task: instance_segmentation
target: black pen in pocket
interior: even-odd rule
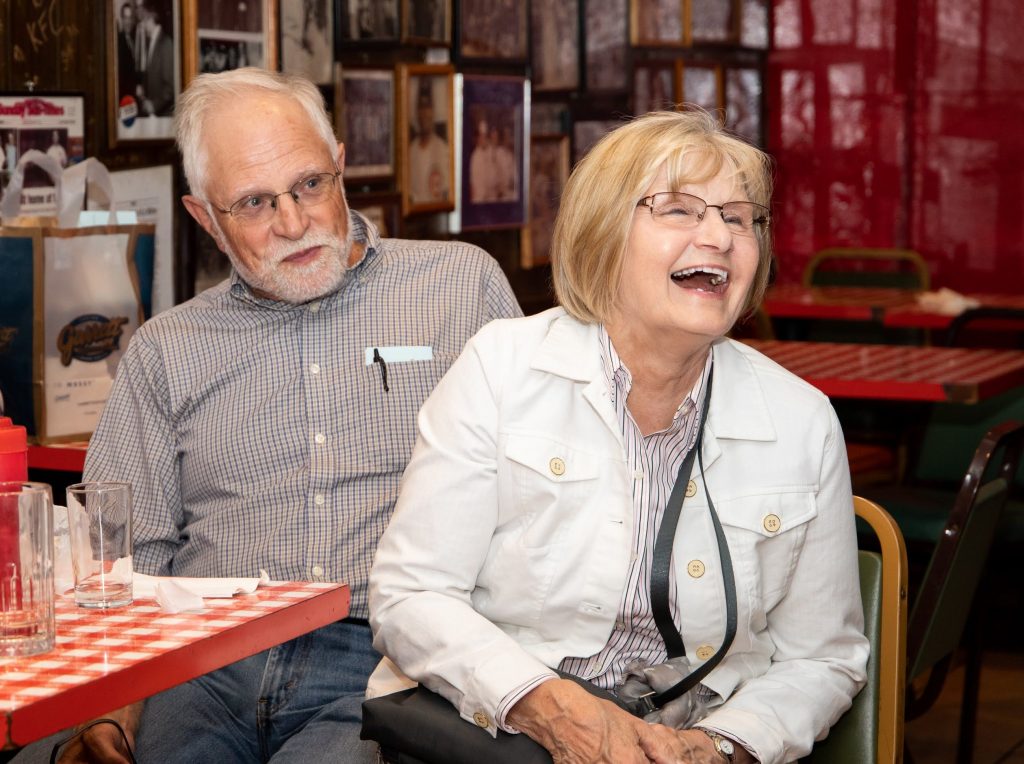
[[[380,354],[378,348],[373,348],[373,363],[379,364],[381,379],[384,392],[389,392],[387,367],[384,359]]]

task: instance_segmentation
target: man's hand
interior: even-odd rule
[[[507,723],[531,737],[551,753],[554,764],[672,764],[703,760],[686,758],[692,746],[672,729],[659,725],[651,725],[631,715],[607,701],[597,698],[570,680],[554,679],[542,683],[521,699],[507,715]]]
[[[57,764],[129,764],[132,760],[125,746],[124,738],[113,724],[103,723],[91,727],[75,737],[62,748]],[[133,748],[143,704],[140,702],[117,710],[102,718],[112,718],[121,725],[129,744]]]

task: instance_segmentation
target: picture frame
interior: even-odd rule
[[[568,103],[561,101],[539,101],[531,98],[530,115],[530,131],[532,135],[569,135],[571,117]]]
[[[680,104],[685,103],[694,104],[714,113],[725,108],[723,71],[720,65],[691,62],[680,59],[677,63],[677,90]]]
[[[400,183],[402,198],[402,213],[406,216],[417,213],[451,211],[455,206],[454,179],[454,67],[448,64],[398,64],[398,110],[396,134],[399,147]]]
[[[528,224],[521,237],[520,266],[527,269],[550,263],[551,240],[562,191],[568,179],[570,170],[570,142],[567,135],[532,135],[530,145],[530,156]]]
[[[460,230],[522,227],[526,224],[527,134],[528,83],[524,77],[496,75],[462,75],[461,110],[461,192],[459,200]]]
[[[335,128],[340,140],[345,144],[345,166],[342,177],[346,180],[373,180],[393,177],[395,170],[395,70],[351,67],[340,68],[335,94]]]
[[[363,43],[394,42],[399,39],[399,0],[338,0],[338,38],[348,43]]]
[[[199,73],[220,72],[251,65],[272,70],[278,69],[278,0],[248,0],[244,3],[212,2],[205,0],[183,0],[183,57],[185,86]]]
[[[430,46],[450,46],[452,38],[452,0],[402,0],[401,31],[402,43],[420,44]]]
[[[587,0],[584,5],[584,49],[585,89],[590,92],[622,92],[628,87],[629,71],[627,67],[629,52],[627,28],[628,24],[628,0]]]
[[[456,48],[459,60],[496,61],[526,63],[529,47],[528,32],[528,16],[529,4],[515,0],[460,0],[458,7],[458,40]]]
[[[578,119],[573,123],[572,144],[572,155],[573,165],[577,164],[596,143],[607,133],[623,124],[622,120],[610,119]]]
[[[319,86],[330,86],[333,80],[334,42],[334,0],[279,0],[280,55],[282,72],[304,76]]]
[[[59,91],[50,92],[0,91],[0,187],[5,188],[12,172],[25,152],[36,149],[53,158],[63,167],[85,159],[85,130],[86,118],[84,93]],[[48,174],[39,167],[26,165],[21,196],[20,216],[52,216],[57,214],[56,189]]]
[[[532,90],[538,92],[577,90],[580,84],[579,49],[579,0],[561,0],[557,2],[533,2],[530,9],[532,46],[531,64],[532,72]]]
[[[686,16],[687,0],[630,0],[631,41],[633,45],[648,46],[678,46],[686,43]]]
[[[107,0],[108,143],[111,147],[134,143],[169,142],[174,138],[173,110],[182,86],[181,33],[181,12],[178,0],[152,0],[142,8],[132,0]]]
[[[763,145],[763,139],[761,117],[761,104],[763,88],[762,70],[751,67],[730,67],[725,70],[724,84],[725,124],[727,128],[745,140],[757,146]]]
[[[769,28],[771,23],[770,0],[741,0],[739,42],[742,47],[763,50],[767,50],[769,46]]]
[[[401,197],[399,193],[389,192],[378,192],[376,193],[357,193],[348,195],[348,202],[350,209],[361,213],[377,228],[379,235],[383,238],[394,238],[400,235],[400,220]]]
[[[740,23],[740,0],[687,0],[687,32],[686,45],[715,44],[729,44],[738,42]]]
[[[675,110],[681,99],[680,94],[679,79],[675,62],[645,62],[634,64],[632,93],[631,94],[633,114],[638,116],[655,110]]]

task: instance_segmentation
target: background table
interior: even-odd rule
[[[231,599],[208,599],[203,613],[164,614],[154,600],[140,600],[128,607],[103,611],[78,608],[69,597],[59,597],[56,609],[57,642],[55,649],[42,655],[22,658],[0,658],[0,737],[4,748],[18,747],[149,696],[339,620],[347,617],[350,593],[346,584],[273,582],[250,595],[239,595]]]
[[[846,343],[746,340],[746,344],[755,348],[832,397],[869,399],[972,403],[1024,385],[1024,351]]]
[[[29,446],[28,455],[28,464],[30,469],[58,470],[79,473],[83,472],[88,441],[81,441],[72,443],[41,446],[35,445]]]

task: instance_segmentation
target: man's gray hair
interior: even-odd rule
[[[201,74],[194,79],[178,100],[175,115],[176,140],[182,155],[184,172],[191,193],[205,200],[208,158],[203,137],[205,120],[209,113],[225,101],[238,98],[248,91],[255,93],[271,93],[293,98],[305,111],[333,157],[337,151],[337,141],[319,89],[308,80],[300,76],[285,74],[252,67],[248,67],[219,73]]]

